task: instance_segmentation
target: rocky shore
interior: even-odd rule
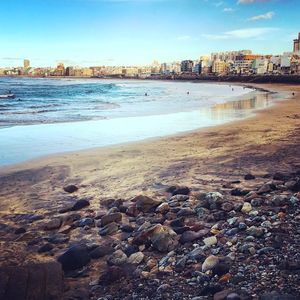
[[[300,166],[290,173],[260,174],[246,174],[238,180],[226,181],[215,190],[207,190],[195,191],[186,186],[176,185],[167,187],[164,193],[153,198],[142,194],[129,199],[124,195],[118,199],[100,199],[98,209],[90,207],[91,199],[78,197],[77,193],[82,187],[73,185],[65,186],[63,192],[69,200],[69,205],[62,206],[56,211],[44,215],[32,214],[8,214],[3,217],[0,225],[1,235],[1,265],[25,264],[31,261],[49,261],[56,260],[61,263],[64,274],[65,299],[96,299],[100,300],[125,299],[193,299],[235,300],[242,299],[279,300],[299,299],[300,263]]]

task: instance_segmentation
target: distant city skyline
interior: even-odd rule
[[[187,59],[197,59],[201,56],[213,52],[250,49],[259,54],[279,54],[286,51],[293,51],[291,41],[297,37],[300,27],[299,15],[300,5],[299,0],[134,0],[12,0],[0,2],[0,67],[22,66],[24,58],[30,59],[32,66],[52,66],[59,62],[69,65],[89,66],[94,65],[148,65],[155,59],[162,63]]]

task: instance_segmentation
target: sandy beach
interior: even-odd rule
[[[255,85],[257,87],[275,91],[290,91],[290,98],[260,112],[254,117],[229,124],[202,129],[191,133],[134,143],[52,156],[5,168],[0,171],[0,205],[2,213],[54,210],[63,205],[66,197],[61,187],[67,184],[75,184],[80,187],[77,196],[91,197],[95,199],[91,202],[97,207],[100,199],[115,197],[130,197],[142,192],[149,195],[159,194],[164,187],[175,183],[189,186],[196,190],[210,186],[219,186],[223,180],[233,180],[238,176],[251,172],[255,174],[262,174],[277,171],[287,171],[300,164],[300,136],[299,132],[300,118],[300,87],[296,85]]]
[[[56,299],[96,299],[112,294],[114,299],[178,299],[174,295],[179,291],[184,295],[180,299],[192,299],[198,295],[209,295],[213,299],[227,299],[215,295],[222,292],[228,295],[234,287],[240,294],[255,296],[233,299],[269,299],[256,296],[269,289],[292,294],[294,298],[281,299],[297,299],[297,275],[286,276],[276,269],[276,275],[268,268],[279,261],[283,252],[291,260],[285,264],[285,269],[299,268],[297,244],[297,219],[293,217],[294,206],[299,204],[294,192],[298,192],[298,174],[300,167],[300,85],[254,85],[268,90],[288,92],[289,99],[285,99],[266,109],[258,111],[254,117],[220,126],[211,127],[184,134],[134,143],[51,156],[4,168],[0,172],[0,214],[1,220],[0,265],[22,265],[31,262],[61,261],[66,277],[64,283],[65,298]],[[220,256],[217,261],[222,271],[208,271],[212,283],[219,287],[204,288],[200,283],[198,291],[185,281],[194,277],[192,272],[196,270],[201,278],[206,270],[204,258],[214,252]],[[70,267],[70,262],[63,260],[70,254],[65,250],[79,242],[85,244],[74,250],[80,252],[80,263]],[[185,269],[176,269],[184,254],[189,258],[194,248],[201,251],[201,255]],[[173,185],[186,186],[178,195],[168,198],[165,189]],[[249,251],[259,254],[255,255],[234,246],[248,242],[249,234],[254,246]],[[209,207],[201,206],[210,196],[212,191],[214,201],[223,201],[222,208],[217,202]],[[253,226],[255,217],[261,213],[260,225],[265,219],[271,227]],[[237,215],[240,221],[239,228],[230,228],[231,217]],[[280,178],[274,183],[267,183],[278,172],[291,175],[276,175]],[[231,256],[230,269],[220,254]],[[79,189],[66,192],[63,188],[73,184]],[[242,267],[244,279],[240,281],[235,277]],[[281,205],[282,196],[289,197],[289,204]],[[269,206],[273,198],[279,195],[278,204]],[[252,267],[263,265],[263,269],[255,270],[247,269],[248,264]],[[277,243],[280,235],[280,248],[269,246]],[[251,174],[251,180],[244,180],[245,174]],[[118,264],[121,258],[130,264]],[[161,290],[155,298],[148,295],[156,294],[156,290]],[[135,293],[140,293],[137,298],[130,297]],[[272,256],[265,255],[272,248]],[[250,278],[253,271],[258,278]],[[82,255],[88,256],[82,264]],[[154,277],[156,283],[146,280]],[[233,237],[230,230],[236,230]],[[92,251],[99,249],[92,257]],[[137,195],[144,195],[133,200]],[[288,182],[292,178],[297,181]],[[179,223],[179,228],[173,225]],[[163,256],[168,252],[169,257]]]

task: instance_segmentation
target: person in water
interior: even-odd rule
[[[146,94],[145,92],[145,96],[148,96],[147,92]]]
[[[190,94],[188,90],[187,95],[189,95]]]

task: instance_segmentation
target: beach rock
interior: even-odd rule
[[[208,234],[211,231],[208,229],[202,229],[197,232],[193,231],[185,231],[181,236],[179,242],[182,244],[189,242],[191,242],[195,240],[199,239]]]
[[[261,300],[295,300],[299,299],[295,296],[286,294],[280,294],[274,291],[275,292],[265,293],[261,295],[260,295],[258,299]]]
[[[103,286],[109,285],[118,281],[126,277],[126,273],[123,268],[116,266],[109,266],[100,277],[98,283],[101,285],[105,285]]]
[[[78,190],[78,187],[74,185],[68,185],[63,188],[63,189],[65,192],[72,193]]]
[[[280,172],[276,172],[273,176],[273,180],[284,181],[288,180],[290,177],[288,174],[285,174]]]
[[[272,198],[271,203],[275,206],[283,206],[288,204],[289,198],[284,195],[276,195]]]
[[[64,213],[66,212],[79,210],[90,205],[89,201],[85,199],[79,199],[81,200],[77,200],[73,206],[65,208],[60,210],[60,213]]]
[[[172,192],[173,197],[175,195],[188,195],[190,193],[190,189],[186,186],[180,186],[176,187]]]
[[[161,204],[156,208],[156,212],[158,213],[165,214],[169,211],[170,208],[168,203],[165,202]]]
[[[188,195],[176,194],[178,195],[173,195],[169,200],[169,202],[184,202],[188,200],[189,198],[189,196]]]
[[[249,173],[245,175],[244,178],[246,180],[254,180],[255,178],[255,176],[250,173]]]
[[[90,262],[90,258],[87,246],[83,244],[79,244],[71,247],[64,253],[60,256],[58,258],[58,263],[59,261],[62,265],[63,270],[66,271],[74,270],[78,268],[80,268],[86,265]]]
[[[101,227],[102,227],[110,223],[115,222],[121,222],[122,218],[122,214],[119,212],[114,213],[108,214],[102,217],[101,220]]]
[[[226,261],[226,259],[219,259],[219,261],[213,266],[212,271],[213,275],[218,275],[219,277],[223,275],[228,273],[230,270],[230,261],[229,257]]]
[[[60,228],[60,227],[62,224],[62,219],[60,218],[53,218],[53,219],[44,224],[44,230],[54,230]]]
[[[231,195],[234,196],[246,196],[249,192],[249,190],[247,190],[239,188],[236,188],[231,190]]]
[[[133,201],[131,202],[135,202],[136,207],[138,210],[143,212],[146,213],[154,209],[161,204],[161,201],[155,200],[147,196],[140,195],[131,200]]]
[[[221,209],[227,212],[228,212],[234,209],[234,207],[233,203],[229,202],[225,202],[221,205]]]
[[[261,237],[264,233],[264,232],[263,228],[258,227],[254,226],[252,226],[246,230],[247,234],[248,234],[254,237]]]
[[[118,231],[119,227],[117,223],[113,222],[112,222],[101,228],[100,227],[99,234],[99,235],[103,236],[110,235]]]
[[[131,205],[127,207],[126,211],[126,215],[127,215],[131,217],[137,217],[140,213],[140,212],[137,208],[135,204],[133,205]]]
[[[120,227],[120,229],[124,232],[128,233],[132,233],[135,229],[132,225],[126,224],[122,224]]]
[[[208,203],[210,207],[210,209],[215,209],[220,207],[224,200],[224,196],[221,193],[217,192],[209,192],[204,195],[204,201],[205,199]]]
[[[114,248],[110,245],[101,245],[97,247],[90,252],[90,257],[93,259],[97,259],[105,256],[114,252]]]
[[[16,229],[15,229],[14,233],[17,234],[23,234],[27,231],[26,230],[24,227],[20,227]]]
[[[91,218],[84,218],[80,220],[79,221],[78,226],[81,227],[90,226],[94,226],[94,220]]]
[[[55,244],[62,244],[68,242],[70,238],[68,235],[60,233],[57,233],[52,235],[47,238],[48,242]]]
[[[228,289],[221,291],[214,294],[213,299],[214,300],[227,300],[227,297],[232,291]]]
[[[203,240],[204,244],[209,247],[213,246],[214,245],[218,243],[216,242],[218,242],[216,237],[214,236],[210,236],[212,237],[208,237]]]
[[[176,233],[170,228],[159,224],[154,227],[150,236],[150,239],[154,248],[160,252],[168,252],[172,250],[177,246],[178,242],[178,238]]]
[[[273,190],[271,184],[267,184],[269,183],[262,185],[257,192],[257,194],[261,195],[262,194],[271,192]]]
[[[54,248],[52,244],[48,243],[47,243],[43,245],[38,249],[38,253],[43,253],[48,252],[52,250]]]
[[[117,250],[113,253],[111,254],[107,260],[107,263],[110,265],[114,265],[118,266],[127,263],[128,260],[126,255],[121,249]]]
[[[197,214],[196,213],[196,211],[190,208],[183,208],[179,210],[177,214],[177,217],[189,216]]]
[[[128,259],[128,263],[132,264],[136,264],[137,265],[141,263],[144,259],[144,254],[141,252],[137,252],[132,254],[131,254]]]
[[[248,202],[244,202],[243,206],[241,210],[242,212],[247,214],[248,213],[251,211],[252,211],[252,205]]]
[[[236,293],[231,293],[227,296],[226,300],[241,300],[241,297]]]
[[[206,272],[213,269],[219,262],[219,258],[217,256],[211,255],[209,256],[205,259],[205,260],[202,265],[202,272]]]

